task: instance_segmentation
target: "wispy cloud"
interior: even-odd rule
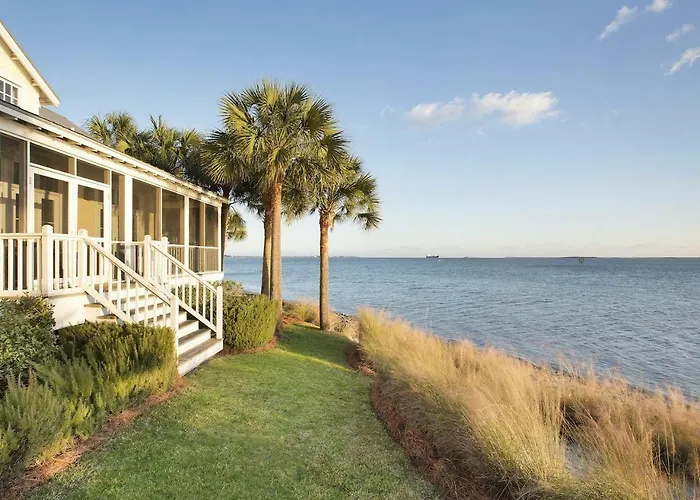
[[[516,127],[532,124],[559,115],[560,111],[556,108],[559,101],[552,92],[530,93],[521,93],[512,91],[506,94],[496,93],[489,93],[485,95],[473,94],[470,101],[461,97],[456,97],[448,102],[430,102],[418,104],[405,113],[405,117],[411,121],[423,124],[437,124],[455,121],[465,118],[476,120],[491,115],[498,115],[504,124]],[[471,130],[477,135],[482,135],[483,129],[476,124]]]
[[[668,34],[665,38],[667,42],[673,42],[677,40],[683,36],[693,31],[696,27],[692,24],[683,24],[681,27],[675,30]]]
[[[388,115],[392,115],[395,113],[395,109],[391,106],[390,105],[386,105],[382,110],[380,113],[380,117],[384,117]]]
[[[684,65],[692,66],[697,59],[700,59],[700,47],[697,47],[686,50],[678,60],[674,62],[671,68],[666,74],[667,77],[674,74],[681,69]]]
[[[497,114],[501,115],[504,123],[516,127],[536,123],[545,119],[558,116],[559,112],[556,108],[558,101],[552,92],[532,93],[519,93],[512,91],[506,94],[492,93],[480,97],[477,93],[473,95],[473,102],[476,112],[481,115]]]
[[[457,97],[448,102],[438,102],[422,103],[415,106],[405,114],[409,120],[420,123],[429,124],[436,124],[443,123],[460,119],[463,115],[467,106],[466,100]]]
[[[661,13],[663,12],[672,6],[671,0],[653,0],[651,4],[646,7],[646,10],[657,13]]]
[[[637,13],[638,7],[631,8],[625,5],[618,10],[615,17],[604,29],[598,37],[601,41],[605,39],[613,33],[619,31],[619,29],[633,19]]]

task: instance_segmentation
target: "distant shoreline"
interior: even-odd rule
[[[532,257],[522,256],[490,257],[467,256],[465,257],[441,257],[434,259],[428,259],[432,261],[437,260],[533,260],[560,260],[579,259],[579,256]],[[621,257],[583,256],[584,259],[599,260],[657,260],[664,259],[668,260],[672,259],[681,260],[695,260],[700,259],[700,256],[657,256],[635,257],[637,256]],[[330,259],[394,259],[417,260],[426,260],[425,256],[330,256]],[[227,259],[250,258],[261,259],[260,255],[224,255]],[[306,256],[283,256],[284,259],[319,259],[314,255]]]

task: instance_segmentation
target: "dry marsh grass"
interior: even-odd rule
[[[469,342],[449,343],[414,329],[407,323],[370,310],[361,310],[359,314],[361,347],[384,382],[383,386],[400,405],[404,420],[428,436],[437,450],[466,475],[476,478],[486,490],[499,497],[583,499],[596,498],[633,499],[663,499],[696,498],[700,479],[700,408],[682,397],[677,391],[653,394],[637,391],[623,380],[599,378],[592,371],[574,376],[535,366],[492,349],[478,349]]]
[[[312,324],[316,326],[320,326],[320,314],[318,302],[311,299],[301,299],[299,300],[290,302],[287,306],[287,314],[299,321]],[[359,333],[359,322],[353,317],[339,314],[334,311],[330,311],[330,317],[331,331],[337,333],[355,341],[357,340]]]

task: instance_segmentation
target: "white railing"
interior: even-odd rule
[[[81,289],[80,274],[80,264],[78,260],[78,246],[82,238],[74,235],[54,234],[52,226],[44,226],[41,233],[33,234],[0,233],[0,295],[9,296],[24,293],[46,296],[72,292]],[[101,272],[100,268],[95,269],[88,267],[92,272]]]
[[[177,304],[217,334],[217,338],[222,338],[223,328],[223,290],[221,286],[216,287],[205,280],[198,274],[171,255],[167,250],[167,240],[160,242],[153,242],[147,235],[144,240],[144,249],[145,275],[149,280],[158,284],[162,289],[176,298]]]
[[[138,272],[139,274],[143,275],[143,242],[112,241],[112,254]]]
[[[186,253],[186,246],[181,244],[167,244],[167,250],[170,255],[180,262],[185,263],[186,261],[185,257]]]
[[[0,296],[15,295],[25,293],[41,295],[41,267],[37,263],[41,261],[36,257],[41,255],[42,234],[29,234],[1,233],[0,238]]]
[[[177,334],[178,326],[178,306],[175,297],[169,296],[143,276],[109,252],[96,241],[88,237],[86,232],[81,230],[79,234],[78,260],[80,265],[79,280],[86,292],[105,308],[121,320],[127,322],[141,322],[152,325],[171,327]]]
[[[211,246],[196,246],[190,245],[188,248],[188,267],[194,271],[199,273],[212,272],[220,271],[220,261],[218,248]]]

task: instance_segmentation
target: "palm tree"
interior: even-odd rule
[[[316,212],[319,217],[320,240],[319,244],[320,266],[320,289],[319,298],[320,326],[322,330],[330,330],[329,287],[328,279],[329,271],[329,253],[328,240],[329,232],[335,224],[351,220],[360,224],[363,229],[368,230],[378,227],[382,220],[379,214],[380,202],[375,178],[368,173],[364,172],[360,158],[348,156],[343,160],[344,168],[343,173],[335,176],[320,176],[315,179],[311,189],[304,192],[304,186],[298,186],[299,194],[298,200],[305,199],[310,212]]]
[[[278,314],[281,318],[282,281],[281,266],[281,222],[283,187],[288,176],[300,179],[306,178],[309,172],[320,169],[329,172],[339,169],[339,161],[345,154],[345,140],[334,119],[332,107],[323,99],[312,96],[306,87],[292,83],[285,85],[265,80],[239,93],[230,93],[223,97],[220,107],[222,126],[214,135],[221,139],[226,137],[227,151],[243,158],[249,166],[255,166],[242,175],[243,179],[255,179],[265,210],[264,222],[269,223],[271,252],[270,275],[270,296],[278,302]],[[224,162],[212,163],[212,178],[231,177]]]
[[[139,131],[133,116],[126,112],[118,111],[108,113],[103,117],[99,115],[94,115],[85,122],[85,127],[90,136],[103,144],[125,153],[131,149],[139,135]]]
[[[247,233],[246,222],[238,210],[234,209],[230,209],[228,213],[226,228],[226,241],[230,240],[235,241],[244,241],[247,237]]]

